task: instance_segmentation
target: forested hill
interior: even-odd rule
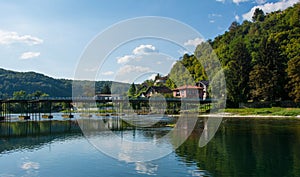
[[[72,96],[72,80],[61,79],[57,79],[46,76],[45,75],[33,72],[18,72],[6,70],[0,68],[0,98],[11,98],[14,92],[23,91],[27,94],[31,94],[37,91],[44,93],[52,97],[68,97]],[[96,92],[102,92],[106,93],[110,92],[110,88],[113,81],[97,81],[95,85],[96,85]],[[124,88],[125,92],[128,84],[125,84],[114,82],[114,84],[119,84],[120,88]],[[81,83],[84,85],[87,81]]]
[[[298,102],[300,101],[300,74],[299,70],[300,66],[300,3],[283,11],[279,11],[265,15],[262,10],[256,9],[252,21],[254,22],[244,21],[241,26],[234,21],[225,34],[214,39],[211,43],[225,70],[228,100],[234,103],[246,102],[247,100],[262,101],[271,101],[291,99]]]
[[[205,57],[205,47],[208,42],[211,45],[219,59],[224,70],[226,79],[227,95],[228,105],[235,107],[242,102],[246,102],[250,100],[255,101],[266,101],[293,100],[300,103],[300,5],[299,3],[285,10],[266,14],[261,9],[256,9],[252,21],[245,21],[241,24],[233,22],[229,28],[224,34],[199,45],[194,54],[201,53],[201,57]],[[203,67],[196,62],[197,58],[193,55],[185,55],[180,61],[189,71],[195,81],[205,79],[205,73]],[[180,73],[179,68],[175,64],[170,73]],[[180,76],[184,82],[184,76]]]
[[[40,91],[47,94],[51,96],[71,96],[72,94],[72,90],[71,84],[72,86],[72,80],[56,79],[52,78],[44,75],[33,72],[18,72],[1,69],[0,70],[0,94],[4,97],[10,97],[12,96],[14,92],[24,90],[27,94],[32,93],[36,91]]]

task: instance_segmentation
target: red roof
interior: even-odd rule
[[[184,85],[186,86],[182,86],[174,89],[172,90],[180,90],[193,89],[203,89],[203,88],[198,86]]]

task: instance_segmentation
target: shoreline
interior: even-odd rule
[[[292,118],[296,119],[300,119],[300,118],[299,114],[298,116],[289,116],[273,115],[240,115],[236,114],[226,115],[219,115],[213,114],[215,115],[200,115],[197,117],[215,117],[232,118],[250,118],[248,119],[255,118],[261,118],[265,119],[269,118],[267,119],[273,118],[288,119]]]
[[[243,114],[229,113],[223,112],[225,113],[216,113],[206,114],[208,113],[198,114],[197,117],[200,118],[233,118],[231,119],[238,118],[257,119],[299,119],[300,121],[300,115],[295,116],[279,115],[271,115],[247,114]],[[164,114],[165,117],[168,117],[173,118],[171,117],[177,118],[184,115],[185,114]],[[121,118],[129,115],[123,114],[118,116],[114,114],[108,114],[102,117],[116,117],[116,116]],[[14,117],[19,114],[15,114],[15,116],[11,117],[11,120],[16,121],[23,121],[18,118],[19,117]],[[94,117],[93,115],[100,116],[95,113],[90,113],[91,116],[88,117]],[[59,114],[63,115],[65,113],[60,112],[52,113],[54,114]],[[60,119],[54,119],[57,120],[69,120],[67,119],[62,118]],[[8,120],[6,119],[1,121],[0,122],[5,122]],[[49,120],[43,118],[40,120]],[[79,113],[74,113],[77,114],[81,114]],[[29,121],[32,120],[31,118]],[[76,118],[73,119],[76,120]]]
[[[274,118],[274,119],[278,118],[283,119],[292,119],[290,118],[296,119],[300,119],[300,115],[295,116],[291,116],[275,115],[244,115],[228,113],[222,113],[220,114],[203,114],[196,116],[199,118],[203,118],[207,117],[209,118],[214,117],[231,118],[250,118],[248,119],[254,118],[269,119]],[[181,115],[168,115],[168,117],[178,117]]]

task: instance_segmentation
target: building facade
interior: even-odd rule
[[[197,97],[201,99],[203,99],[204,92],[203,91],[203,87],[195,86],[185,85],[187,86],[184,86],[173,89],[173,97],[178,98],[193,98]]]

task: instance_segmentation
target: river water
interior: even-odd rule
[[[171,151],[160,158],[150,161],[133,162],[124,158],[116,158],[108,155],[92,143],[90,138],[86,138],[78,125],[79,121],[104,121],[104,125],[112,130],[114,134],[127,140],[141,142],[158,140],[173,129],[172,124],[176,119],[165,118],[153,127],[135,127],[115,117],[103,118],[98,117],[90,118],[77,118],[77,120],[62,120],[56,114],[53,120],[0,122],[0,177],[39,176],[45,177],[60,176],[68,177],[97,176],[109,177],[114,176],[118,177],[141,176],[164,176],[168,177],[201,176],[300,176],[300,119],[284,119],[232,118],[224,118],[217,132],[211,141],[205,147],[199,147],[199,139],[203,130],[204,119],[200,118],[195,126],[188,139],[175,150],[173,140],[167,138],[156,145]],[[103,130],[93,134],[93,138],[110,139],[113,134],[105,134]],[[110,142],[112,149],[116,148],[115,142]]]

